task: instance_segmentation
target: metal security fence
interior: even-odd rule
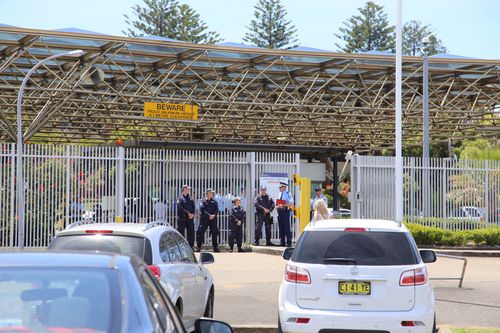
[[[426,159],[410,157],[403,159],[404,168],[404,211],[404,219],[410,222],[456,230],[474,229],[494,225],[500,225],[500,161],[440,159],[434,158]],[[361,156],[353,155],[351,162],[351,178],[352,186],[351,195],[352,213],[354,217],[394,219],[394,157]]]
[[[258,186],[259,175],[263,172],[280,172],[288,174],[291,180],[293,174],[299,172],[299,156],[294,154],[254,153],[180,150],[144,149],[113,147],[35,145],[26,145],[24,149],[24,166],[26,210],[25,227],[25,247],[46,246],[54,234],[72,222],[85,218],[101,222],[113,222],[120,217],[126,222],[144,222],[158,219],[158,203],[163,202],[164,218],[176,228],[176,199],[184,183],[192,186],[192,198],[196,201],[197,212],[195,220],[195,229],[199,222],[199,206],[207,188],[214,188],[220,209],[219,216],[220,243],[227,243],[229,232],[229,210],[234,196],[242,196],[247,212],[247,225],[244,233],[245,241],[250,242],[253,238],[255,219],[253,209],[254,195]],[[16,219],[17,209],[15,199],[15,173],[16,153],[14,144],[2,144],[0,154],[0,246],[18,246],[18,235]],[[273,240],[278,240],[278,230],[273,228]],[[211,242],[207,231],[206,244]],[[295,222],[292,218],[293,227],[295,231]]]

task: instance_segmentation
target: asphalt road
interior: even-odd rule
[[[216,297],[214,318],[226,321],[233,325],[277,325],[277,304],[278,292],[286,262],[280,256],[252,253],[220,253],[215,255],[215,263],[208,267],[214,276]],[[476,258],[469,257],[463,288],[457,288],[458,281],[431,281],[435,289],[437,304],[437,324],[443,326],[478,327],[500,327],[500,258]],[[440,257],[437,262],[429,265],[430,277],[436,277],[460,276],[461,262]]]

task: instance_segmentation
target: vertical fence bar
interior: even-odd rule
[[[118,147],[117,174],[116,199],[117,201],[116,207],[117,205],[117,211],[115,219],[116,222],[124,222],[124,206],[125,194],[124,196],[125,188],[125,151],[124,147]]]

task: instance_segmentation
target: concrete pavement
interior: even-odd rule
[[[258,326],[277,326],[277,304],[278,292],[285,266],[285,261],[278,256],[254,253],[215,253],[215,264],[207,266],[214,276],[215,284],[215,318],[226,321],[233,325]],[[458,281],[432,281],[436,293],[438,325],[452,326],[489,327],[500,327],[500,258],[483,258],[469,257],[463,288],[457,288]],[[460,276],[461,262],[445,258],[439,258],[437,262],[428,266],[431,277],[437,277]]]

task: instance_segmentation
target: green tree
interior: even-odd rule
[[[478,139],[471,141],[467,141],[459,148],[455,150],[460,156],[461,159],[466,159],[489,160],[500,160],[500,141],[496,142],[483,139]]]
[[[145,35],[155,35],[184,41],[194,43],[200,43],[213,44],[220,41],[219,34],[213,31],[209,31],[205,22],[201,20],[200,15],[193,9],[189,5],[181,4],[176,0],[143,0],[144,4],[142,6],[136,5],[132,7],[136,19],[134,21],[124,14],[126,23],[131,26],[128,30],[123,32],[129,36],[134,37],[139,37]]]
[[[439,53],[446,53],[447,50],[442,41],[436,37],[433,33],[433,28],[429,25],[425,25],[421,22],[412,20],[414,21],[407,22],[403,27],[403,35],[402,50],[403,54],[413,56],[417,56],[421,54],[421,42],[424,37],[429,37],[429,44],[426,48],[427,55],[431,55]]]
[[[390,25],[386,14],[383,10],[384,7],[378,5],[369,0],[364,7],[358,8],[360,15],[355,15],[350,18],[344,23],[344,27],[339,28],[339,33],[334,35],[344,42],[344,46],[337,43],[335,45],[344,52],[349,53],[364,52],[374,50],[386,51],[387,50],[393,50],[395,46],[394,26]]]
[[[280,0],[259,0],[257,5],[254,6],[255,10],[254,14],[255,18],[250,23],[247,27],[250,31],[245,34],[243,40],[257,46],[273,49],[289,48],[294,47],[298,40],[296,34],[297,31],[294,25],[290,21],[286,19],[287,12],[283,5],[280,2]]]

